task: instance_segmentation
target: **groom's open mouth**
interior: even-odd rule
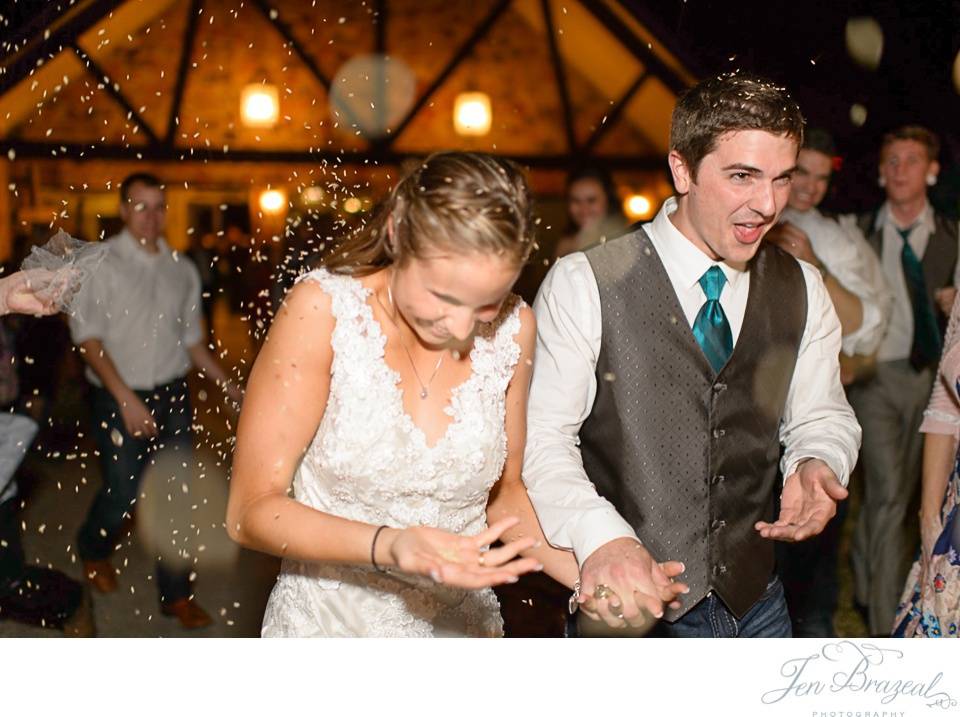
[[[765,224],[761,223],[734,223],[734,236],[738,242],[749,245],[757,242],[761,237],[764,231]]]

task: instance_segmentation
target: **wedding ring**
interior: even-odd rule
[[[595,587],[593,595],[595,599],[599,600],[606,599],[615,594],[607,585],[603,584],[599,584]]]

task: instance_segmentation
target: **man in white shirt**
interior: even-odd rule
[[[875,353],[885,332],[892,308],[893,296],[883,276],[877,257],[855,241],[855,237],[843,229],[838,222],[823,215],[817,208],[826,195],[833,169],[833,157],[836,151],[832,137],[823,130],[807,129],[798,157],[787,206],[782,213],[780,222],[768,233],[767,238],[798,259],[808,262],[819,269],[841,324],[842,336],[842,354],[848,357],[870,356]]]
[[[864,429],[863,451],[864,495],[852,549],[856,602],[866,608],[868,627],[873,635],[889,635],[919,533],[914,516],[920,481],[923,439],[918,430],[930,395],[934,374],[940,357],[943,334],[956,292],[960,272],[957,223],[934,211],[927,199],[927,189],[937,182],[939,141],[935,134],[920,126],[904,126],[884,136],[880,153],[879,180],[888,198],[879,209],[859,216],[859,226],[871,251],[878,257],[894,297],[892,316],[877,353],[877,371],[870,381],[852,387],[849,398]]]
[[[239,401],[241,395],[203,343],[199,273],[189,259],[171,250],[163,239],[165,200],[161,182],[152,175],[140,173],[127,177],[120,186],[120,212],[125,229],[107,241],[108,251],[99,271],[78,296],[70,323],[72,337],[84,358],[93,395],[92,426],[100,456],[103,483],[78,534],[78,551],[91,584],[101,593],[117,590],[117,572],[109,561],[122,529],[123,521],[135,504],[142,475],[151,454],[159,448],[184,452],[187,464],[193,449],[191,426],[193,417],[185,374],[194,366]],[[198,628],[210,624],[211,617],[193,600],[189,569],[169,568],[160,559],[155,566],[162,613],[177,617],[185,628]]]
[[[820,532],[836,510],[859,446],[860,431],[839,382],[840,325],[818,270],[761,241],[786,204],[804,123],[798,107],[782,89],[760,79],[732,73],[700,83],[680,98],[673,114],[669,162],[679,198],[668,200],[654,220],[639,231],[557,261],[537,297],[538,347],[530,398],[524,479],[548,540],[573,550],[581,565],[580,608],[612,628],[645,626],[648,612],[664,618],[658,629],[670,636],[789,636],[790,623],[779,582],[773,572],[773,540],[802,540]],[[682,560],[687,593],[680,602],[661,562]],[[773,513],[781,442],[783,483],[780,517]]]
[[[807,128],[792,181],[787,207],[781,215],[781,222],[768,233],[767,239],[798,259],[808,262],[819,269],[841,324],[842,338],[841,366],[867,365],[872,361],[888,322],[893,299],[875,254],[833,220],[820,213],[817,208],[826,195],[832,173],[836,148],[832,137],[823,130]],[[777,567],[783,582],[795,637],[834,637],[833,617],[838,599],[837,558],[845,509],[842,503],[836,517],[818,537],[798,544],[777,545]],[[848,380],[854,379],[851,369]]]

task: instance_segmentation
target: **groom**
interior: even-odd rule
[[[839,382],[840,325],[819,272],[762,240],[786,204],[803,128],[801,112],[784,90],[758,78],[730,73],[701,83],[680,98],[672,116],[669,162],[678,196],[667,200],[654,220],[632,233],[560,260],[547,276],[536,301],[538,344],[530,401],[524,479],[546,535],[554,545],[573,549],[581,566],[581,610],[612,628],[649,626],[649,613],[663,618],[658,629],[663,636],[790,636],[790,621],[774,565],[773,540],[798,541],[819,533],[836,511],[859,448],[860,430]],[[681,560],[687,592],[678,603],[662,561]],[[787,479],[779,486],[777,461]]]

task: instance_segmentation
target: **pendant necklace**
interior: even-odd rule
[[[419,395],[422,400],[428,398],[428,390],[438,372],[444,357],[444,352],[442,352],[430,377],[426,384],[421,380],[412,356],[405,343],[399,326],[397,322],[393,317],[392,313],[384,308],[377,295],[377,300],[397,330],[399,342],[407,357],[421,390],[420,389]],[[392,310],[396,310],[392,297],[391,289],[388,283],[387,289],[388,299]]]

